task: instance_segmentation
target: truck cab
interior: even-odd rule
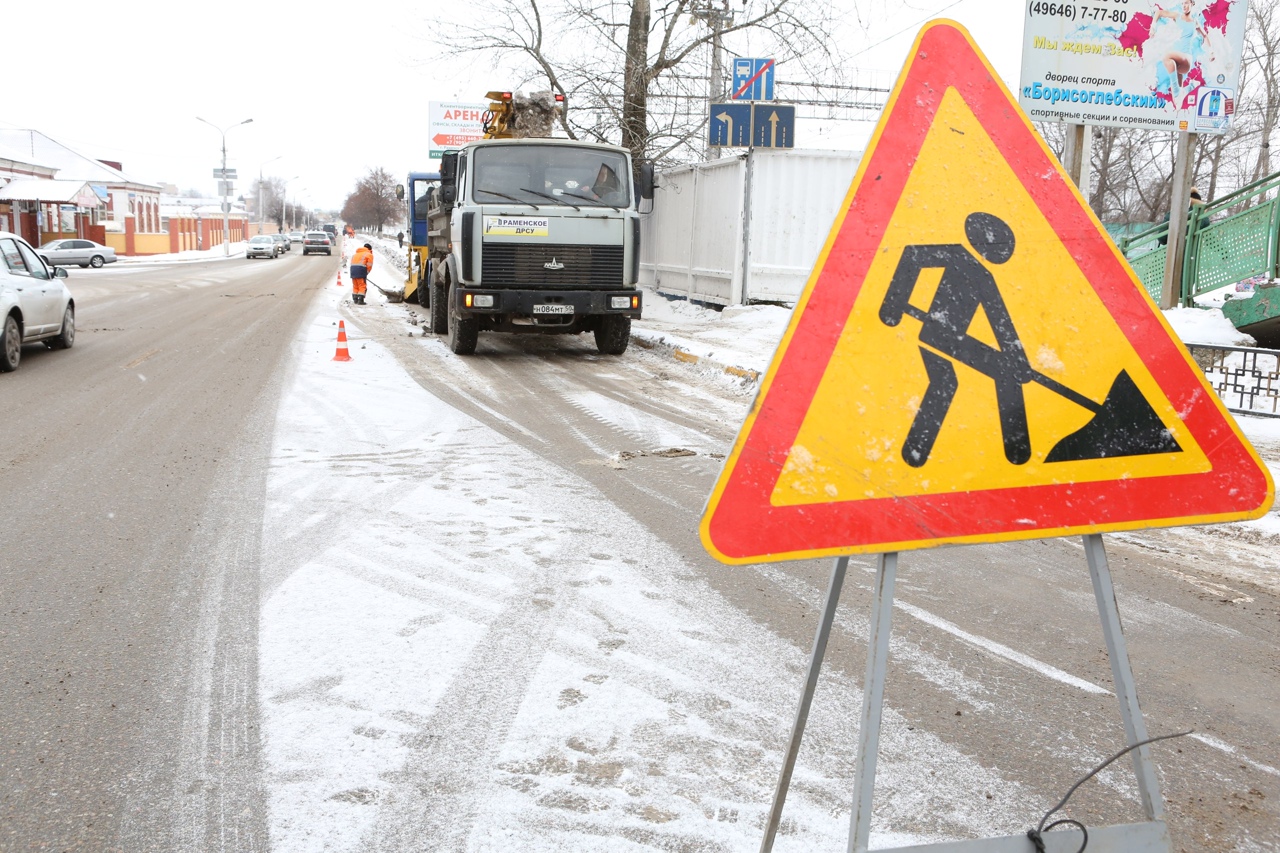
[[[448,333],[450,348],[463,355],[473,351],[478,332],[570,334],[592,331],[602,354],[622,354],[630,337],[630,321],[641,317],[642,295],[638,288],[640,224],[638,198],[652,198],[651,170],[641,169],[641,179],[634,182],[629,151],[613,146],[560,139],[527,138],[481,140],[444,154],[439,174],[412,173],[408,189],[411,246],[426,246],[417,279],[418,301],[430,303],[433,331]]]

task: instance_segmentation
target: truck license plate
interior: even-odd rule
[[[574,314],[574,308],[572,305],[558,304],[539,304],[533,306],[533,313],[538,314]]]

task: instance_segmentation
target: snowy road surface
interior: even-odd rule
[[[417,306],[349,306],[335,290],[322,296],[298,344],[274,437],[264,538],[259,684],[271,844],[279,850],[751,850],[758,846],[827,572],[825,563],[727,568],[709,561],[695,539],[696,516],[750,397],[733,380],[633,348],[622,360],[598,357],[587,341],[482,336],[479,356],[461,360],[409,322]],[[1076,777],[1123,742],[1078,540],[932,551],[903,558],[873,835],[876,844],[1015,833],[1033,824]],[[1139,686],[1153,733],[1196,727],[1201,739],[1158,752],[1179,849],[1275,849],[1277,762],[1275,647],[1275,553],[1265,539],[1236,553],[1232,584],[1176,557],[1200,548],[1203,535],[1176,531],[1130,535],[1111,545]],[[864,643],[869,561],[855,561],[863,569],[847,588],[777,850],[842,849],[846,833]],[[1135,789],[1126,764],[1078,796],[1076,815],[1094,824],[1137,819]],[[329,361],[337,318],[346,318],[354,362]],[[1208,672],[1209,655],[1232,658]]]
[[[755,387],[715,365],[763,366],[781,325],[776,307],[710,312],[651,296],[641,334],[661,345],[606,359],[586,340],[481,336],[478,355],[462,360],[422,330],[417,306],[351,303],[333,283],[339,257],[142,264],[73,273],[81,340],[67,353],[27,348],[20,372],[3,377],[0,637],[0,849],[138,851],[751,851],[757,849],[830,570],[829,560],[727,568],[705,555],[696,522]],[[1079,777],[1124,743],[1081,543],[1077,538],[904,553],[899,566],[873,837],[877,845],[1022,832]],[[1151,732],[1197,731],[1155,749],[1176,851],[1276,851],[1280,814],[1280,515],[1253,522],[1106,537],[1143,709]],[[776,850],[844,849],[873,562],[853,559]],[[1140,817],[1130,767],[1120,762],[1076,793],[1069,813],[1093,826]],[[1274,471],[1280,463],[1280,425],[1251,418],[1244,427]],[[333,363],[337,320],[346,320],[353,362]],[[675,360],[667,344],[675,342],[702,361]]]

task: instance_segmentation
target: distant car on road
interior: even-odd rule
[[[301,231],[291,231],[288,236],[291,243],[301,243],[304,238],[304,233]]]
[[[310,231],[305,233],[303,243],[303,256],[315,252],[322,252],[328,255],[332,255],[332,244],[328,234],[323,231]]]
[[[278,247],[278,242],[270,235],[257,235],[250,238],[246,246],[246,258],[264,257],[273,258],[279,257],[281,253]]]
[[[270,236],[276,243],[281,254],[285,252],[291,251],[291,244],[287,235],[279,233]]]
[[[74,264],[84,267],[101,268],[104,264],[117,262],[117,257],[114,249],[89,240],[75,238],[54,240],[41,245],[37,251],[41,258],[51,265],[69,265]]]
[[[75,308],[73,299],[64,282],[67,277],[66,270],[48,266],[32,247],[18,235],[0,231],[0,372],[11,372],[19,366],[22,344],[42,341],[52,349],[67,349],[73,345],[75,336]]]
[[[331,223],[328,223],[322,226],[322,230],[329,235],[331,242],[336,243],[337,237],[337,228],[335,224]]]

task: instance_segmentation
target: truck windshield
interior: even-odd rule
[[[475,192],[529,200],[531,196],[545,200],[562,198],[566,205],[589,205],[630,206],[630,177],[623,154],[605,150],[559,145],[520,145],[481,146],[474,152],[472,167]]]

